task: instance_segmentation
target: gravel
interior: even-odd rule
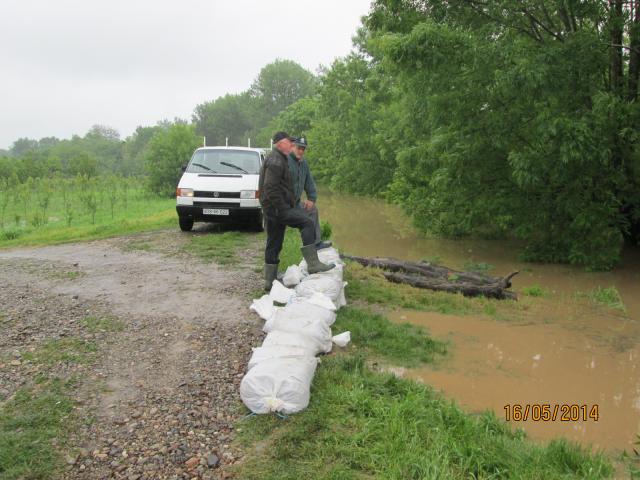
[[[88,243],[0,252],[0,327],[0,401],[11,397],[16,390],[31,383],[37,373],[80,381],[74,392],[76,418],[83,420],[63,453],[66,467],[64,479],[208,479],[233,477],[228,467],[242,461],[243,453],[234,440],[234,423],[246,413],[237,393],[252,347],[261,343],[260,320],[248,311],[249,293],[260,287],[260,279],[252,268],[259,248],[249,252],[245,266],[224,269],[177,252],[189,236],[172,231],[161,232]],[[99,348],[83,363],[65,361],[44,365],[23,358],[26,352],[37,352],[43,343],[66,338],[91,342]],[[88,317],[105,318],[122,329],[89,329],[84,321]],[[154,248],[139,252],[125,247],[133,241],[150,243]]]

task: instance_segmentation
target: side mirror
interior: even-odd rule
[[[182,165],[181,168],[182,172],[185,172],[187,168],[187,165]]]

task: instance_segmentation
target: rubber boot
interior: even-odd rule
[[[321,241],[315,244],[317,250],[319,250],[331,247],[332,246],[332,242],[330,241]]]
[[[304,245],[301,249],[303,256],[307,264],[307,269],[309,274],[324,272],[330,270],[335,267],[335,263],[325,264],[319,260],[317,251],[315,243],[305,246]]]
[[[266,264],[265,262],[264,269],[265,291],[270,291],[273,283],[277,276],[278,264]]]

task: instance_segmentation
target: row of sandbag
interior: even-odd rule
[[[327,272],[308,275],[304,259],[300,264],[289,267],[283,278],[284,285],[276,280],[269,294],[253,301],[250,309],[258,314],[265,322],[262,330],[267,334],[261,346],[254,349],[248,364],[248,370],[240,385],[240,392],[243,402],[253,413],[260,414],[275,412],[286,414],[298,412],[306,408],[309,402],[311,383],[319,360],[316,355],[330,352],[333,345],[345,346],[349,341],[349,331],[332,337],[331,327],[335,321],[337,309],[346,304],[343,277],[344,265],[334,247],[318,251],[321,262],[335,262],[336,267]]]

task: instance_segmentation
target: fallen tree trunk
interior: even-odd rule
[[[383,269],[394,273],[385,272],[384,277],[391,282],[408,284],[415,287],[454,293],[461,293],[466,296],[475,296],[484,295],[488,297],[502,299],[517,299],[515,292],[506,291],[511,285],[511,280],[518,272],[514,272],[505,277],[492,277],[472,272],[465,272],[453,270],[446,267],[424,262],[417,262],[403,261],[392,258],[371,258],[346,255],[342,255],[342,258],[354,261],[364,266]]]
[[[491,298],[516,300],[517,296],[513,291],[506,290],[504,286],[498,283],[494,284],[484,284],[480,285],[471,283],[461,282],[445,282],[434,279],[430,279],[424,276],[389,272],[384,272],[383,274],[387,280],[396,283],[401,283],[410,285],[417,288],[427,289],[452,293],[461,293],[465,296],[485,296]]]

